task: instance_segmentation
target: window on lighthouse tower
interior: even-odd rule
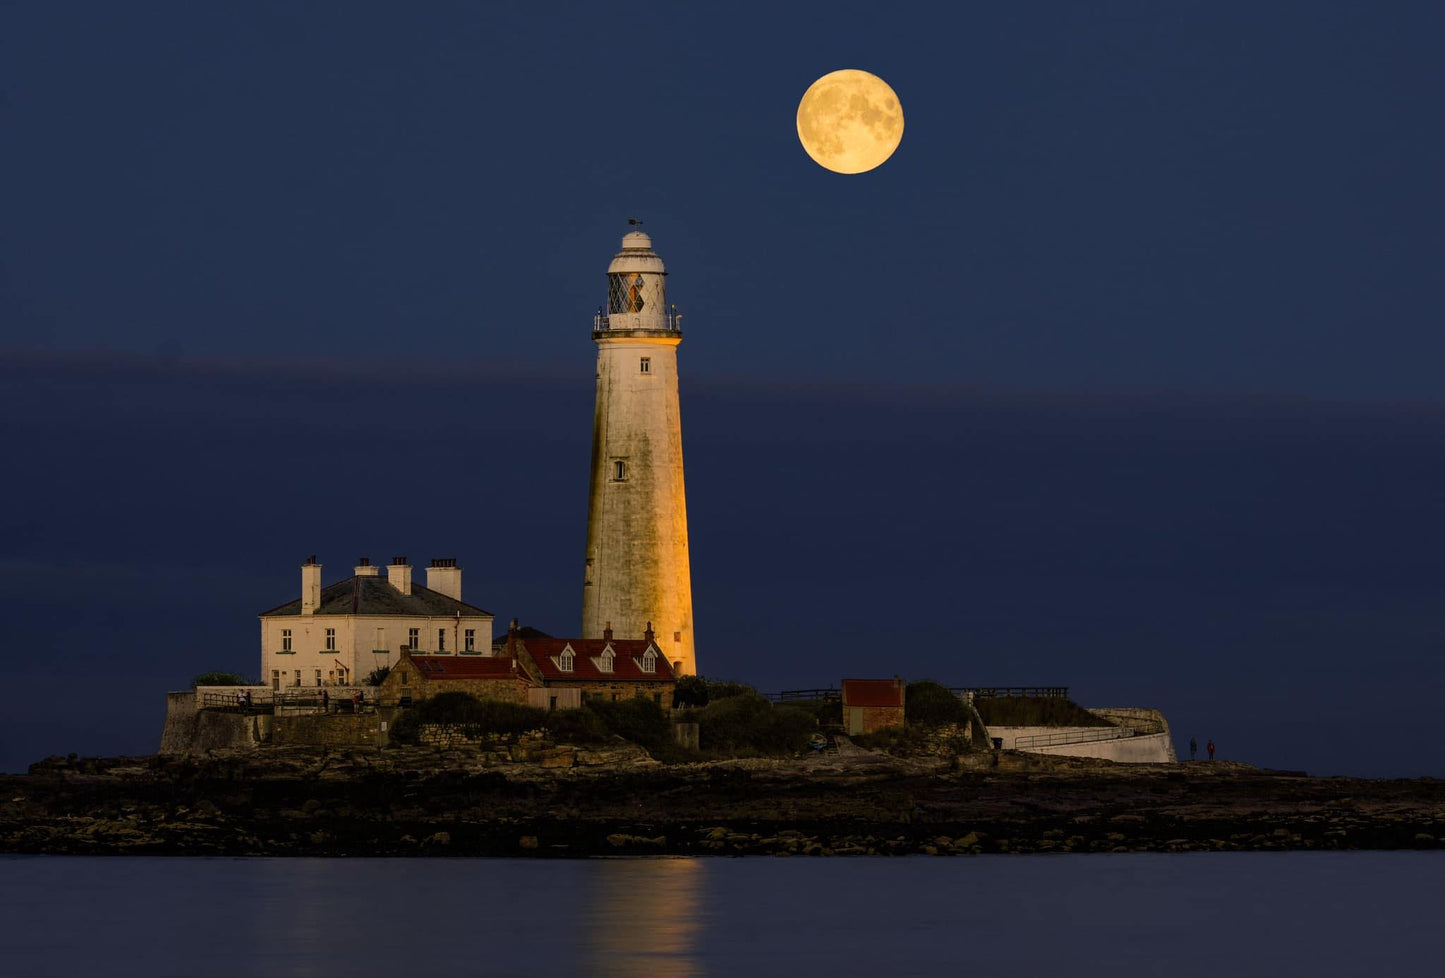
[[[640,273],[612,273],[608,275],[609,282],[608,309],[609,314],[620,313],[639,313],[643,311],[645,301],[642,294],[646,282]]]

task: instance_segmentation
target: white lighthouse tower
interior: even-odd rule
[[[598,347],[587,547],[585,564],[582,637],[602,638],[607,629],[620,638],[640,638],[648,628],[679,674],[696,673],[676,354],[682,337],[679,316],[666,303],[664,263],[635,223],[608,267],[608,300],[605,314],[598,311],[592,336]]]

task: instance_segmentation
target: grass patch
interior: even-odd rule
[[[1089,712],[1072,701],[1061,697],[980,697],[975,699],[975,706],[987,726],[1113,726],[1109,722]]]

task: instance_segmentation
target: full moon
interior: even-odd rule
[[[901,104],[894,90],[879,77],[863,70],[843,69],[824,75],[808,88],[798,106],[796,121],[800,142],[810,157],[825,169],[844,174],[857,174],[874,169],[889,159],[900,143],[904,126]]]

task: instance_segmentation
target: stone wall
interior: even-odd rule
[[[194,691],[167,692],[167,702],[165,720],[158,753],[163,755],[188,753],[194,738],[197,718],[196,707],[197,696]]]
[[[376,712],[365,712],[361,714],[283,714],[275,716],[273,742],[279,745],[334,746],[383,746],[386,742],[386,733],[390,727],[391,711],[384,709]]]
[[[844,706],[845,715],[844,720],[846,731],[851,734],[865,734],[888,727],[904,725],[905,719],[904,707]]]
[[[196,705],[199,699],[196,690],[167,693],[167,712],[158,753],[166,755],[189,754],[202,754],[208,751],[237,748],[251,748],[270,741],[272,734],[272,716],[263,714],[259,715],[211,710],[197,710]]]
[[[574,688],[580,690],[582,701],[595,699],[620,701],[629,700],[639,695],[650,700],[660,696],[660,706],[665,710],[671,710],[674,687],[672,682],[635,682],[621,681],[611,682],[589,681],[574,683],[554,682],[548,684],[548,689],[565,690]]]

